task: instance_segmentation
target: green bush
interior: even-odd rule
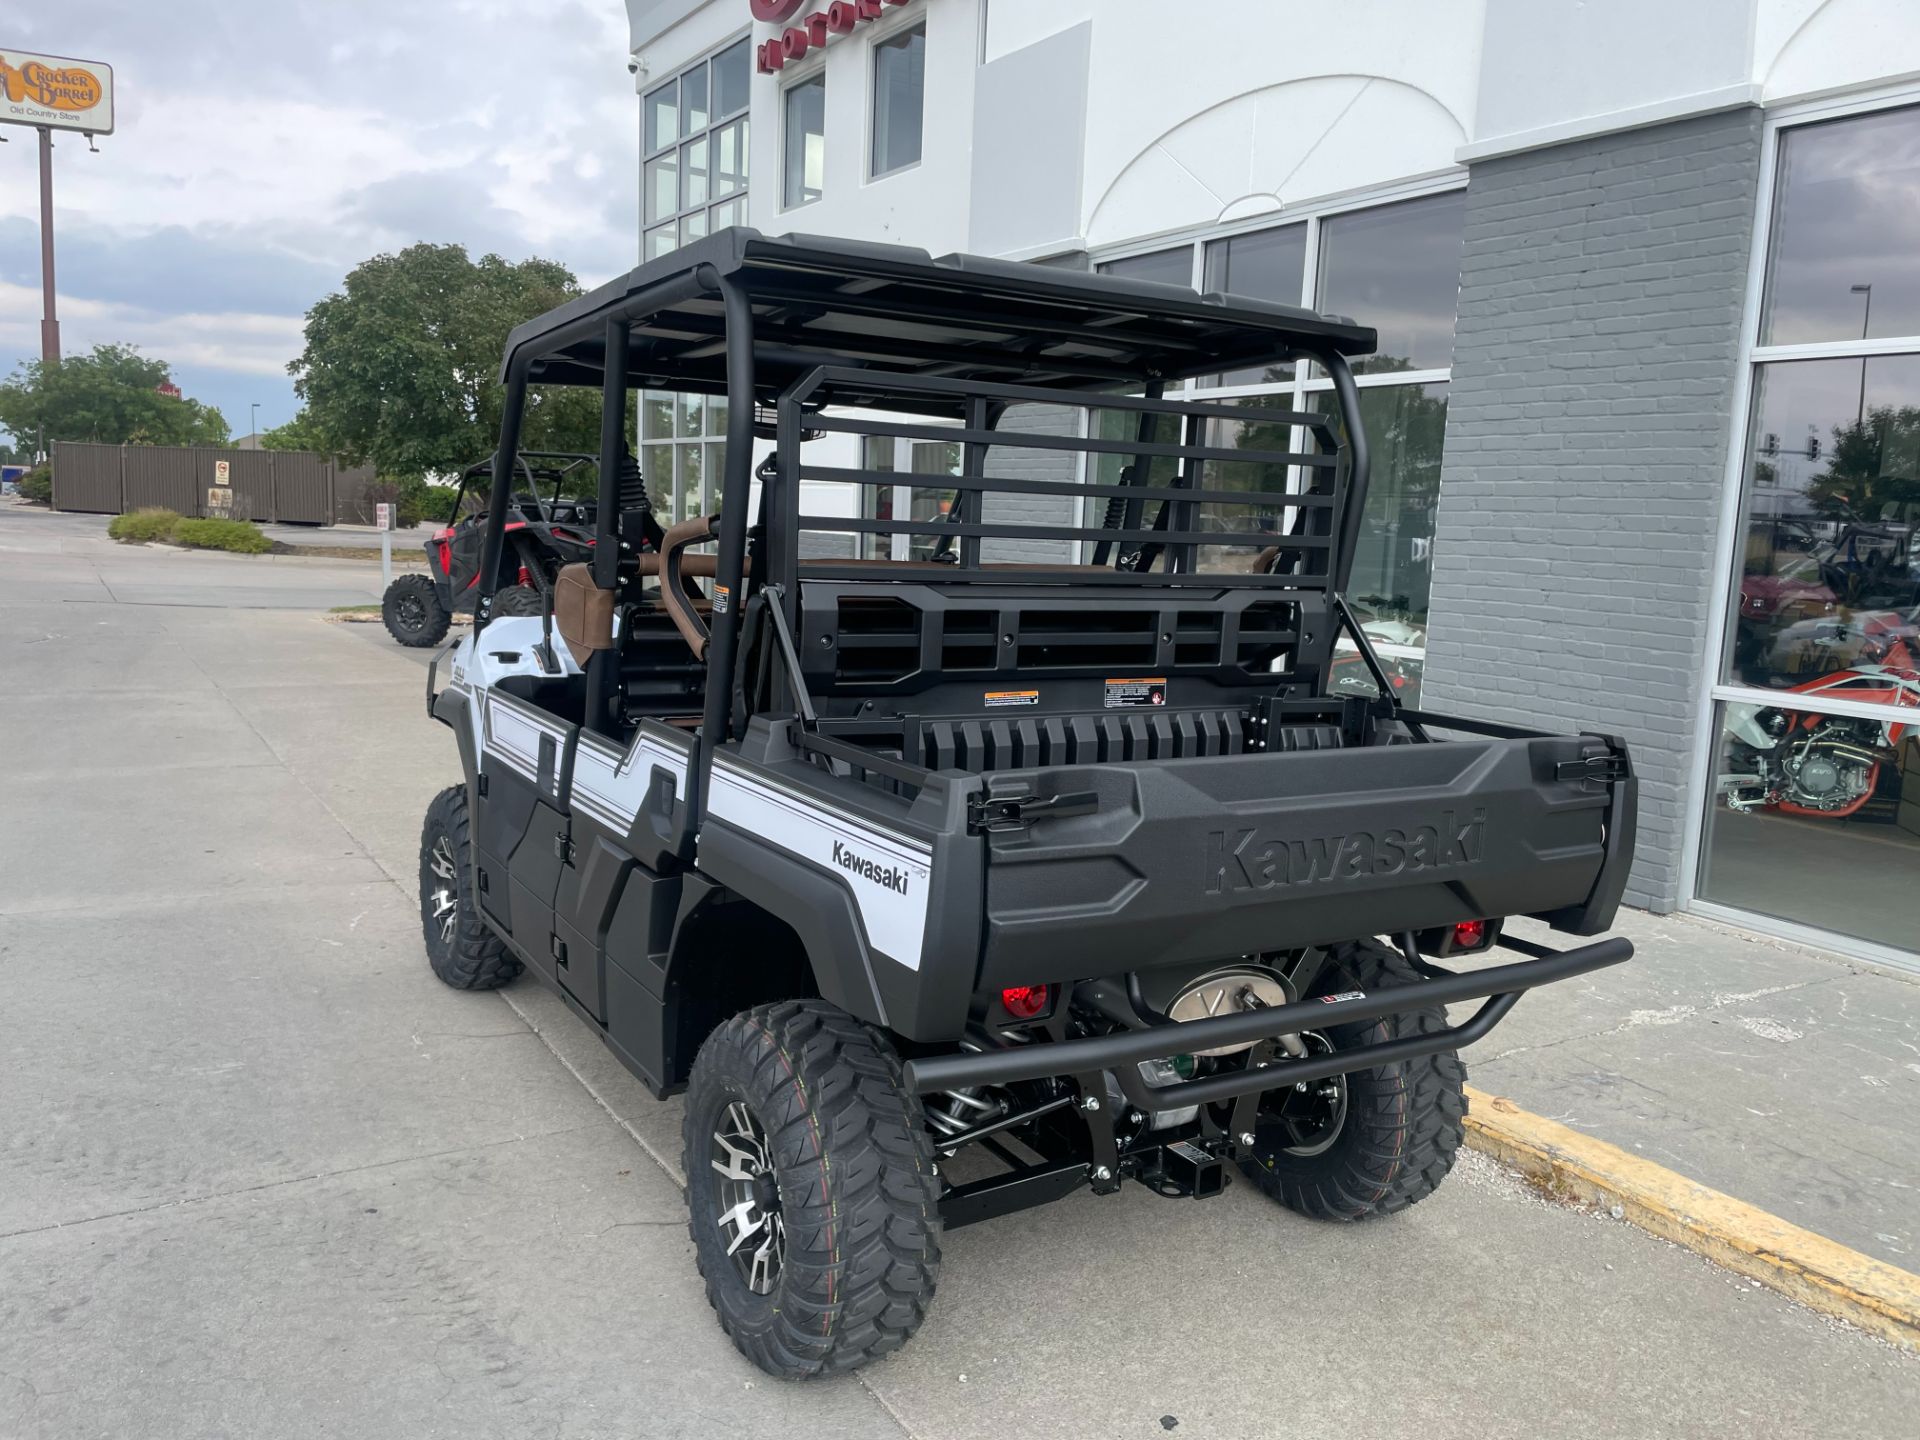
[[[252,522],[226,519],[180,519],[174,528],[172,537],[175,543],[191,548],[203,548],[246,554],[261,554],[273,549],[273,541]]]
[[[43,464],[27,471],[18,481],[19,494],[24,498],[40,503],[50,503],[52,496],[52,472],[50,464]]]
[[[126,543],[142,543],[171,540],[182,518],[178,513],[168,509],[154,507],[116,516],[110,523],[108,533],[112,539]]]

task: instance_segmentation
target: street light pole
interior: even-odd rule
[[[259,434],[257,422],[258,402],[253,402],[250,406],[251,417],[250,424],[250,430],[258,449],[259,446]]]
[[[1855,284],[1850,287],[1850,293],[1863,295],[1865,299],[1861,338],[1864,342],[1868,337],[1870,321],[1872,285],[1868,284]],[[1867,358],[1862,356],[1856,423],[1857,428],[1864,424],[1864,404]]]
[[[42,273],[43,282],[42,363],[48,365],[57,364],[61,357],[56,301],[54,249],[51,128],[40,125],[38,132],[39,183]]]

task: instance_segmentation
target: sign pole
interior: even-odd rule
[[[52,170],[53,163],[51,129],[41,125],[38,130],[40,201],[41,254],[43,283],[42,362],[48,365],[57,364],[61,358],[56,299]]]

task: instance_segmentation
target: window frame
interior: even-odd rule
[[[1166,231],[1088,250],[1089,268],[1097,272],[1111,262],[1188,246],[1192,250],[1188,284],[1203,294],[1207,249],[1210,244],[1303,223],[1306,227],[1300,294],[1292,300],[1274,299],[1315,309],[1322,276],[1323,222],[1391,205],[1467,190],[1468,176],[1461,170],[1277,208],[1236,222]],[[1312,396],[1333,390],[1332,378],[1312,375],[1312,361],[1295,361],[1293,380],[1215,386],[1189,381],[1166,392],[1214,403],[1229,403],[1255,396],[1291,396],[1290,409],[1308,410]],[[1354,374],[1357,389],[1442,385],[1451,386],[1452,365],[1440,368]],[[1095,523],[1087,498],[1081,497],[1079,522],[1083,528]],[[1304,432],[1297,426],[1291,443],[1296,450],[1306,445]],[[1088,461],[1082,458],[1079,483],[1086,483]],[[1302,478],[1296,473],[1290,480],[1290,489],[1299,490]]]
[[[648,84],[640,93],[640,257],[643,262],[654,257],[649,249],[657,232],[670,231],[672,243],[659,253],[665,254],[713,231],[712,219],[714,210],[744,200],[752,187],[750,169],[740,187],[723,196],[715,194],[713,182],[717,169],[719,132],[744,121],[743,139],[751,141],[752,42],[750,32],[740,32],[717,44],[697,58]],[[744,44],[748,71],[747,97],[738,110],[722,115],[717,110],[718,85],[714,83],[712,64],[720,56]],[[669,84],[675,86],[675,136],[670,143],[649,149],[646,142],[652,95]],[[676,206],[671,213],[649,220],[649,167],[666,157],[673,159]],[[687,76],[702,71],[707,79],[706,124],[697,130],[682,132],[678,125],[683,102],[681,86]],[[698,141],[707,144],[706,194],[698,204],[688,204],[684,150]],[[687,220],[698,217],[703,225],[701,236],[681,237]],[[749,147],[742,145],[743,162]]]
[[[910,172],[921,167],[925,158],[928,74],[924,58],[920,94],[921,136],[920,153],[912,160],[885,170],[878,170],[879,77],[878,68],[881,49],[917,31],[921,35],[923,47],[930,45],[927,22],[924,12],[914,11],[902,22],[868,38],[866,49],[867,122],[865,182],[870,184]]]
[[[779,173],[776,193],[779,213],[788,214],[818,203],[825,198],[827,190],[826,175],[827,74],[824,58],[821,62],[805,67],[803,72],[784,79],[778,90],[778,141]],[[821,87],[821,109],[822,169],[819,193],[809,199],[790,201],[788,197],[788,140],[790,121],[790,100],[793,93],[803,86],[816,83]]]
[[[1728,440],[1708,607],[1706,668],[1699,691],[1680,856],[1679,903],[1686,911],[1912,972],[1916,964],[1914,954],[1855,936],[1708,900],[1700,893],[1709,806],[1713,803],[1721,708],[1729,704],[1757,704],[1863,719],[1917,723],[1914,709],[1822,695],[1816,703],[1795,707],[1785,692],[1723,680],[1732,639],[1746,473],[1751,455],[1756,393],[1762,366],[1783,361],[1920,355],[1920,334],[1857,340],[1780,344],[1760,344],[1780,179],[1780,159],[1785,132],[1810,125],[1920,106],[1920,84],[1909,82],[1852,95],[1779,106],[1767,112],[1762,129],[1760,164],[1728,430]]]

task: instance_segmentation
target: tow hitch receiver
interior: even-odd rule
[[[1135,1172],[1136,1178],[1160,1195],[1169,1198],[1204,1198],[1220,1194],[1229,1182],[1223,1160],[1201,1144],[1183,1140],[1167,1144],[1141,1157],[1140,1168]]]

